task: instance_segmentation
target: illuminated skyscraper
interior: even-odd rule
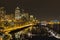
[[[22,15],[22,19],[24,19],[26,21],[30,20],[29,19],[29,14],[27,13],[23,13]]]
[[[20,9],[18,6],[15,10],[15,19],[19,19],[21,14]]]
[[[4,7],[1,7],[0,10],[0,19],[4,19],[5,17],[6,11]]]

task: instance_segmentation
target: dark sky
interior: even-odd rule
[[[37,18],[49,20],[50,19],[59,19],[60,21],[60,1],[56,0],[0,0],[0,6],[4,6],[6,9],[8,13],[14,12],[14,9],[18,6],[22,9],[26,10],[25,11],[25,12],[29,12],[31,14],[35,15]]]

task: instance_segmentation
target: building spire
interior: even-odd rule
[[[16,9],[17,10],[21,9],[17,6]]]

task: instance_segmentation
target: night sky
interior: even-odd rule
[[[0,0],[0,6],[4,6],[6,9],[7,13],[11,13],[12,12],[13,13],[15,8],[18,6],[22,9],[26,10],[25,11],[25,12],[29,12],[29,13],[34,15],[35,16],[40,19],[46,20],[55,19],[59,19],[60,21],[60,1],[56,0]]]

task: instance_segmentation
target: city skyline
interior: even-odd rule
[[[48,20],[52,19],[56,19],[60,20],[59,17],[60,19],[60,7],[59,3],[60,5],[59,1],[53,0],[47,1],[49,0],[42,0],[44,1],[40,0],[41,1],[37,0],[38,1],[34,0],[0,0],[0,6],[4,6],[6,9],[8,13],[14,12],[14,9],[18,6],[22,9],[26,10],[25,11],[25,12],[29,12],[29,13],[34,15],[35,16],[40,19],[44,19],[47,20],[48,18]],[[37,14],[38,14],[38,15],[37,16]]]

